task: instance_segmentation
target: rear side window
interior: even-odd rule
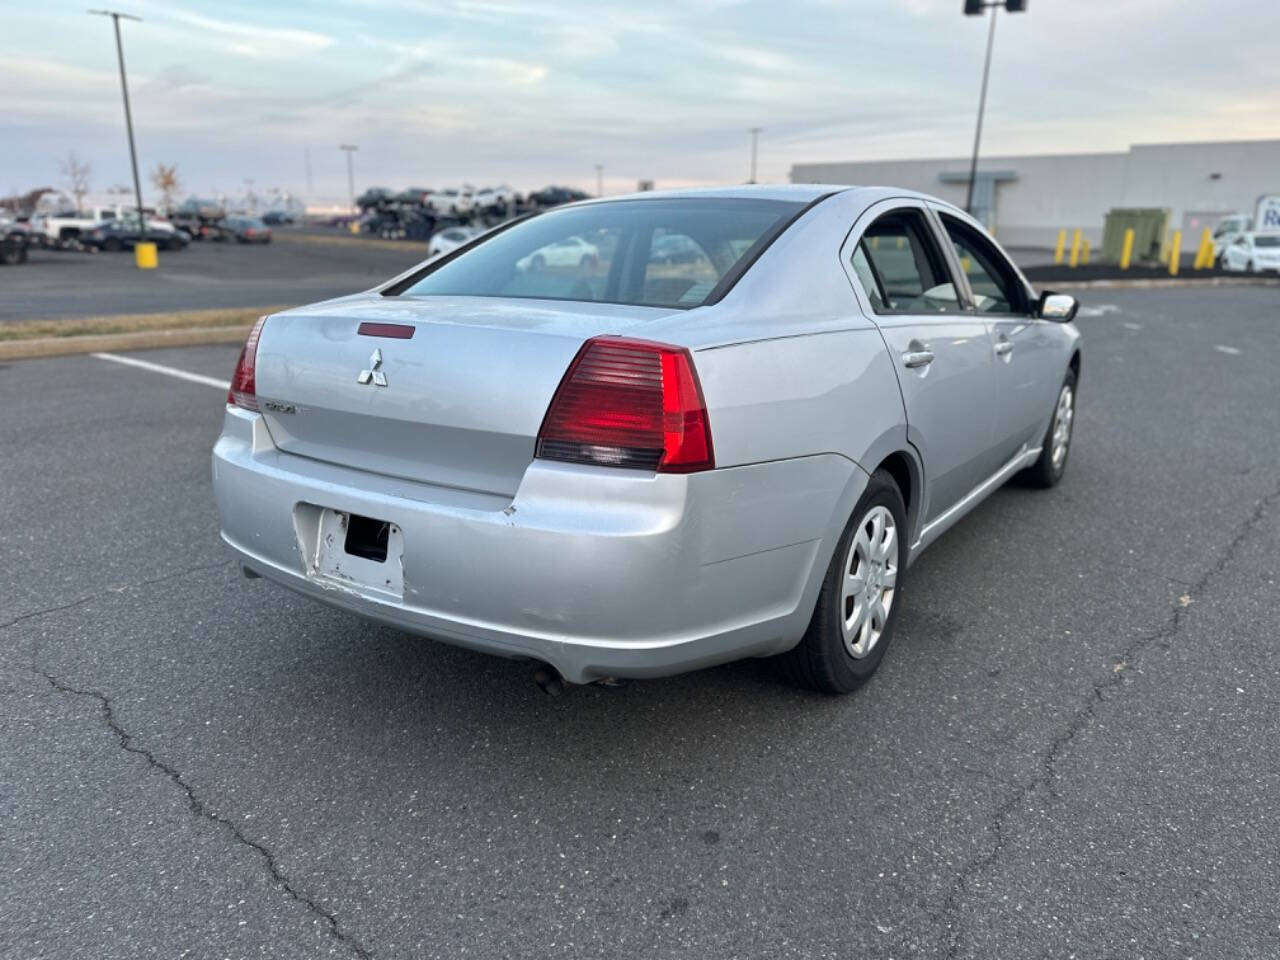
[[[550,211],[495,234],[457,256],[440,262],[401,287],[388,290],[388,295],[513,297],[687,308],[705,304],[721,284],[731,282],[806,205],[792,201],[728,198],[690,198],[604,202]]]
[[[875,312],[883,314],[906,314],[956,312],[959,308],[956,292],[923,213],[915,209],[902,209],[882,216],[867,228],[854,254],[852,265],[870,299]]]

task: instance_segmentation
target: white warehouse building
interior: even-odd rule
[[[1262,140],[1134,145],[1124,152],[1027,156],[981,156],[975,186],[974,214],[991,228],[1005,246],[1053,247],[1060,229],[1080,228],[1093,244],[1100,244],[1105,214],[1113,207],[1170,209],[1170,227],[1183,230],[1183,251],[1196,249],[1202,229],[1227,214],[1252,211],[1260,194],[1280,193],[1280,140]],[[963,207],[966,198],[970,157],[925,160],[865,161],[794,164],[791,182],[898,186],[931,194]]]

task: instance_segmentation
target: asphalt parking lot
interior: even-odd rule
[[[0,272],[0,324],[6,321],[222,308],[298,305],[366,289],[392,277],[425,259],[425,244],[375,242],[335,232],[284,230],[277,230],[269,246],[195,241],[182,251],[161,251],[159,269],[139,272],[131,252],[82,253],[33,250],[27,264]]]
[[[218,387],[85,355],[0,365],[0,541],[7,587],[0,599],[0,954],[13,957],[818,958],[883,957],[1273,958],[1280,954],[1280,404],[1273,357],[1280,353],[1280,299],[1272,288],[1101,291],[1086,295],[1084,365],[1076,439],[1065,484],[1047,493],[1009,485],[934,545],[911,571],[894,646],[871,685],[839,700],[794,690],[765,662],[747,662],[676,678],[547,698],[533,686],[529,664],[484,657],[373,625],[240,575],[219,545],[208,465],[224,402]],[[136,354],[137,358],[217,380],[229,377],[237,349],[206,347]]]

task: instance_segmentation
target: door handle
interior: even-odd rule
[[[996,343],[994,349],[997,356],[1007,356],[1014,350],[1014,344],[1008,340],[1001,340]]]
[[[934,359],[934,353],[928,350],[920,350],[916,351],[908,351],[902,354],[902,361],[904,366],[910,369],[920,368],[928,365],[932,363]]]

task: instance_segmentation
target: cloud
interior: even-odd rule
[[[143,0],[135,5],[154,11],[150,16],[195,28],[201,33],[196,39],[218,47],[231,54],[254,59],[307,57],[321,52],[334,45],[336,38],[310,30],[269,26],[258,23],[229,21],[195,13],[174,9],[168,4],[161,6]]]

